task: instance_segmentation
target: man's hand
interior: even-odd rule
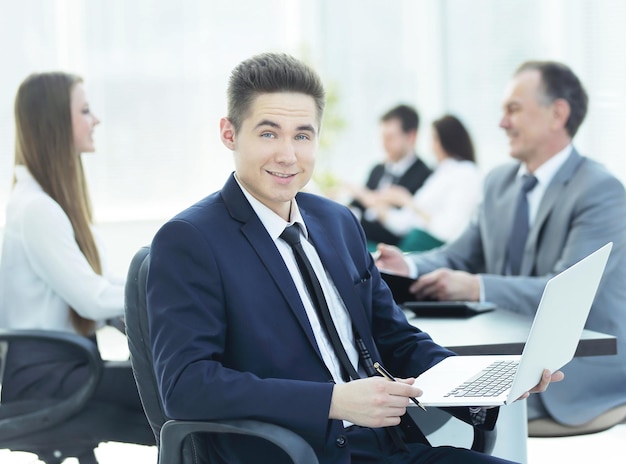
[[[387,207],[389,206],[387,202],[381,194],[381,191],[377,190],[371,190],[364,187],[354,188],[352,191],[354,198],[358,200],[367,209],[372,208]]]
[[[404,260],[403,253],[400,249],[394,246],[383,244],[378,244],[377,249],[375,263],[379,270],[408,277],[409,273],[409,268],[407,264]]]
[[[412,203],[413,199],[413,195],[404,187],[397,185],[391,185],[379,191],[379,198],[386,206],[391,207],[393,206],[398,207],[403,207]]]
[[[405,414],[406,408],[409,404],[409,398],[419,396],[423,393],[419,388],[412,386],[415,380],[414,378],[404,379],[397,379],[395,383],[381,377],[369,377],[334,386],[329,414],[329,419],[336,419],[345,420],[361,426],[377,428],[398,425],[400,421],[400,417]]]
[[[480,282],[478,276],[464,271],[455,271],[445,268],[441,268],[422,276],[410,286],[411,293],[415,294],[417,300],[429,299],[449,301],[449,300],[476,301],[480,301]]]
[[[543,372],[540,382],[533,388],[519,397],[518,400],[526,399],[533,393],[539,393],[545,391],[548,387],[550,383],[562,381],[564,378],[564,372],[558,371],[551,373],[547,368]]]

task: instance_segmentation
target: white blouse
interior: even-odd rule
[[[451,158],[447,158],[438,164],[435,170],[413,197],[413,204],[430,218],[427,222],[410,207],[390,210],[385,218],[384,225],[397,235],[401,236],[416,228],[424,230],[444,242],[451,241],[461,234],[469,222],[481,198],[482,188],[482,177],[475,163],[468,161],[461,161]]]
[[[45,192],[24,166],[16,166],[15,171],[17,182],[9,198],[0,267],[0,327],[15,329],[33,329],[56,330],[75,332],[69,314],[69,305],[83,317],[99,321],[124,314],[124,283],[106,275],[104,258],[101,253],[103,276],[96,274],[77,245],[69,218],[58,204]]]

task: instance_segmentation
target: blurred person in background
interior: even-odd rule
[[[120,320],[124,313],[124,280],[116,279],[107,273],[106,263],[92,225],[92,211],[80,153],[94,152],[93,131],[99,120],[90,110],[81,77],[61,72],[31,74],[20,84],[15,102],[16,145],[13,189],[9,197],[0,271],[0,328],[49,330],[76,333],[96,341],[95,331],[109,319]],[[68,397],[86,380],[88,367],[75,354],[43,342],[13,344],[9,351],[2,389],[2,401]],[[92,400],[108,404],[114,403],[137,412],[138,421],[145,423],[145,432],[131,440],[146,444],[154,443],[154,438],[145,418],[129,361],[105,365],[104,373]]]
[[[374,166],[369,175],[365,187],[348,187],[353,198],[350,207],[360,220],[368,240],[375,247],[376,243],[381,242],[396,245],[402,238],[380,222],[376,216],[376,208],[382,200],[380,196],[390,185],[403,190],[409,195],[414,194],[424,183],[432,171],[416,154],[415,149],[419,126],[419,115],[413,107],[403,104],[390,109],[380,119],[380,129],[386,158],[384,162]]]
[[[375,208],[376,216],[383,226],[396,235],[404,237],[397,245],[404,251],[422,251],[437,247],[458,237],[469,222],[480,200],[482,187],[482,179],[476,163],[473,143],[467,130],[459,119],[451,115],[445,115],[432,123],[432,146],[437,165],[433,173],[413,196],[404,189],[392,185],[381,193],[382,202]]]

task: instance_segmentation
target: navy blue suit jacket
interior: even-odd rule
[[[166,223],[156,235],[152,244],[147,289],[148,312],[156,375],[167,416],[178,419],[201,420],[249,418],[280,424],[300,434],[312,445],[323,462],[349,462],[349,449],[336,446],[335,441],[343,432],[342,421],[328,419],[333,386],[330,375],[322,359],[297,289],[277,248],[232,175],[222,190],[207,197]],[[364,234],[354,215],[344,206],[314,195],[299,193],[297,201],[313,243],[349,311],[354,327],[364,340],[374,361],[379,360],[398,377],[415,376],[452,353],[434,343],[429,336],[410,325],[401,310],[396,306],[367,249]]]

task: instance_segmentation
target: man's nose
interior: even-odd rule
[[[291,163],[295,162],[296,158],[296,150],[293,141],[286,139],[285,138],[283,142],[280,146],[277,153],[277,157],[280,162],[287,163]]]
[[[502,128],[509,128],[510,126],[510,120],[509,118],[506,114],[502,116],[499,123],[499,127]]]

